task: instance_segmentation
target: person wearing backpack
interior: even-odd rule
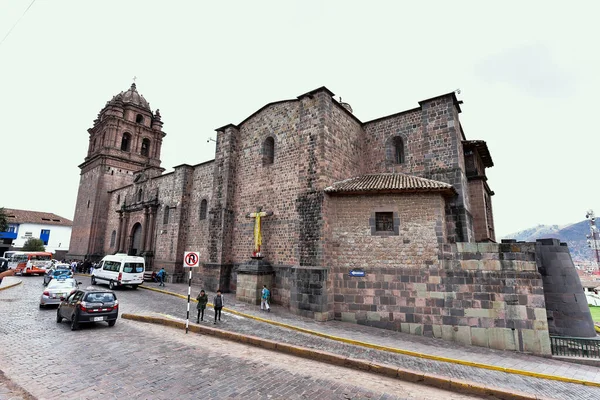
[[[214,324],[216,324],[217,320],[217,316],[219,321],[220,321],[221,315],[221,311],[223,307],[224,303],[224,300],[220,290],[221,289],[217,290],[217,293],[213,300],[213,305],[215,313],[215,317]]]
[[[208,297],[203,289],[200,293],[196,299],[198,302],[197,307],[198,313],[196,322],[198,323],[203,320],[204,315],[204,311],[206,307],[208,301]]]
[[[270,301],[270,292],[266,285],[263,285],[263,288],[261,294],[261,311],[265,310],[270,313],[269,299]]]

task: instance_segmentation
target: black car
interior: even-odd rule
[[[61,302],[57,311],[57,323],[61,322],[63,318],[71,321],[71,330],[78,330],[80,323],[86,323],[106,321],[110,327],[115,325],[118,315],[118,301],[115,293],[109,290],[97,289],[84,289],[82,290],[77,290],[72,293],[66,298],[61,298]]]

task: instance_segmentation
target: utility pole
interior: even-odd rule
[[[600,269],[600,238],[597,226],[596,225],[596,220],[595,216],[594,211],[590,209],[586,214],[586,219],[588,219],[590,223],[590,234],[586,235],[587,237],[587,241],[588,245],[591,249],[595,250],[596,260],[596,269]]]

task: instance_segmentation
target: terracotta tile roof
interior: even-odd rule
[[[400,173],[383,173],[379,174],[370,174],[356,177],[337,182],[323,190],[327,193],[363,193],[367,192],[378,193],[394,193],[417,192],[428,192],[435,191],[450,195],[456,194],[455,190],[450,184],[442,182]]]
[[[52,213],[23,210],[5,208],[4,210],[7,217],[7,223],[16,223],[20,224],[25,223],[29,223],[51,225],[68,226],[72,226],[74,223],[70,220]]]

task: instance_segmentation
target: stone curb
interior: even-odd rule
[[[194,333],[205,334],[224,339],[263,348],[334,365],[360,370],[409,382],[421,384],[460,393],[482,396],[494,396],[500,399],[511,400],[539,400],[544,398],[520,392],[512,392],[497,388],[477,384],[459,379],[449,378],[432,374],[418,372],[383,364],[338,355],[331,353],[278,342],[261,338],[194,324],[190,324],[188,329]],[[121,318],[140,322],[151,323],[185,330],[186,322],[152,316],[147,316],[131,314],[122,314]]]
[[[537,378],[578,384],[595,387],[600,387],[600,382],[596,382],[540,373],[529,371],[503,367],[469,361],[438,356],[374,344],[335,336],[267,319],[244,313],[224,307],[223,311],[242,316],[247,318],[316,336],[353,345],[399,354],[437,361],[463,365],[472,367]],[[141,288],[181,298],[187,300],[187,295],[183,295],[151,287],[138,286]],[[191,301],[196,302],[195,298],[191,297]],[[213,306],[209,302],[206,306]]]
[[[16,286],[22,284],[22,280],[19,280],[19,281],[15,283],[9,284],[5,286],[0,287],[0,291],[8,289]]]

